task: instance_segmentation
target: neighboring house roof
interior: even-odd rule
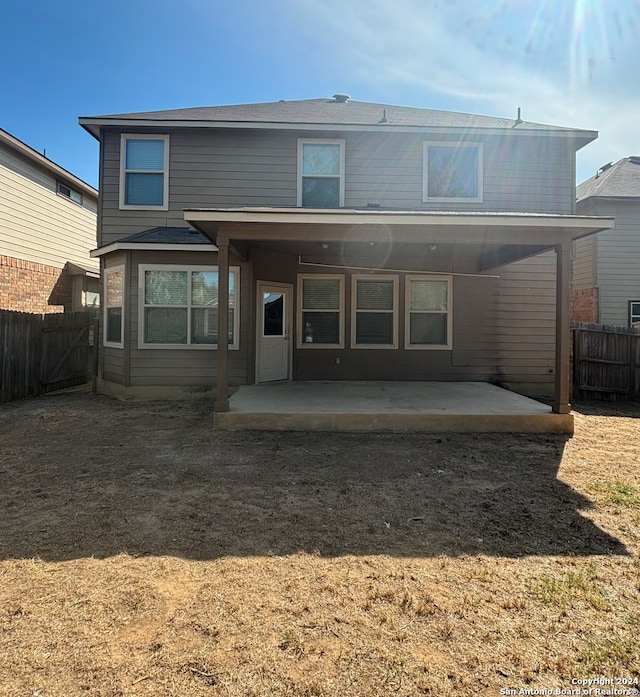
[[[251,127],[322,127],[329,130],[340,128],[352,128],[380,130],[397,129],[432,129],[499,130],[510,129],[521,132],[573,135],[588,142],[597,138],[597,132],[567,128],[523,121],[519,119],[509,119],[445,111],[364,102],[352,101],[344,95],[336,95],[332,100],[327,98],[225,106],[215,106],[86,117],[79,118],[80,124],[94,136],[99,138],[99,128],[107,126],[144,126]]]
[[[147,249],[167,251],[182,251],[186,248],[190,251],[217,251],[216,247],[209,238],[200,232],[190,227],[163,227],[159,226],[130,235],[108,245],[92,251],[91,256],[95,258],[116,250],[139,249],[143,246]]]
[[[97,201],[98,195],[98,191],[78,177],[35,150],[17,138],[6,131],[0,128],[0,143],[5,145],[24,156],[29,160],[35,163],[49,172],[55,177],[71,185],[84,195],[87,195]]]
[[[640,198],[640,156],[631,156],[622,159],[614,164],[609,163],[598,170],[594,176],[580,184],[576,189],[577,202],[592,197],[623,198]]]

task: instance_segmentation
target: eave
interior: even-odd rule
[[[0,128],[0,142],[50,173],[56,178],[78,190],[82,194],[90,197],[97,202],[98,196],[98,191],[78,177],[38,152],[12,135]]]
[[[311,236],[329,240],[343,240],[350,230],[359,229],[358,238],[373,241],[388,237],[391,230],[402,242],[422,241],[426,232],[433,241],[451,241],[451,234],[457,232],[469,235],[468,242],[531,243],[531,236],[549,237],[557,242],[559,238],[573,240],[614,227],[614,219],[610,217],[499,212],[401,211],[350,209],[253,208],[189,209],[184,211],[184,219],[215,242],[218,227],[223,225],[233,239],[244,240],[267,239],[292,239],[307,240]]]
[[[95,138],[100,140],[100,130],[104,128],[129,129],[135,131],[153,129],[156,133],[172,129],[194,128],[199,129],[236,129],[306,131],[313,132],[365,132],[450,135],[454,133],[459,133],[465,136],[502,136],[514,134],[521,136],[532,136],[571,139],[579,142],[578,149],[598,138],[598,131],[564,129],[520,128],[516,126],[509,128],[498,128],[454,125],[450,126],[375,124],[321,123],[263,121],[164,120],[128,118],[80,117],[78,123]]]
[[[196,252],[217,252],[215,245],[206,244],[171,244],[149,243],[140,242],[138,243],[119,242],[117,241],[90,251],[91,258],[97,258],[110,253],[118,251],[142,250],[147,251],[163,251]]]

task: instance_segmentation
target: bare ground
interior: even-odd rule
[[[210,403],[120,403],[81,390],[0,406],[0,693],[9,697],[183,695],[259,696],[496,695],[512,690],[577,689],[577,681],[602,678],[634,681],[640,672],[640,406],[577,405],[575,438],[531,435],[220,433],[212,432]]]

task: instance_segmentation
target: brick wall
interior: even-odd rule
[[[72,295],[71,277],[59,268],[6,256],[0,255],[0,309],[4,309],[35,313],[47,313],[64,312],[66,307],[70,312]]]
[[[573,308],[572,321],[577,322],[599,323],[599,300],[597,288],[588,288],[590,289],[573,290]]]

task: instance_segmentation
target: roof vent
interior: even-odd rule
[[[602,173],[606,171],[610,168],[611,168],[613,164],[612,162],[609,162],[604,165],[598,170],[598,173]]]
[[[628,158],[630,163],[637,165],[640,165],[640,156],[631,156]]]
[[[333,95],[333,97],[334,101],[338,103],[346,103],[350,98],[351,97],[347,94],[341,93],[337,93]]]

